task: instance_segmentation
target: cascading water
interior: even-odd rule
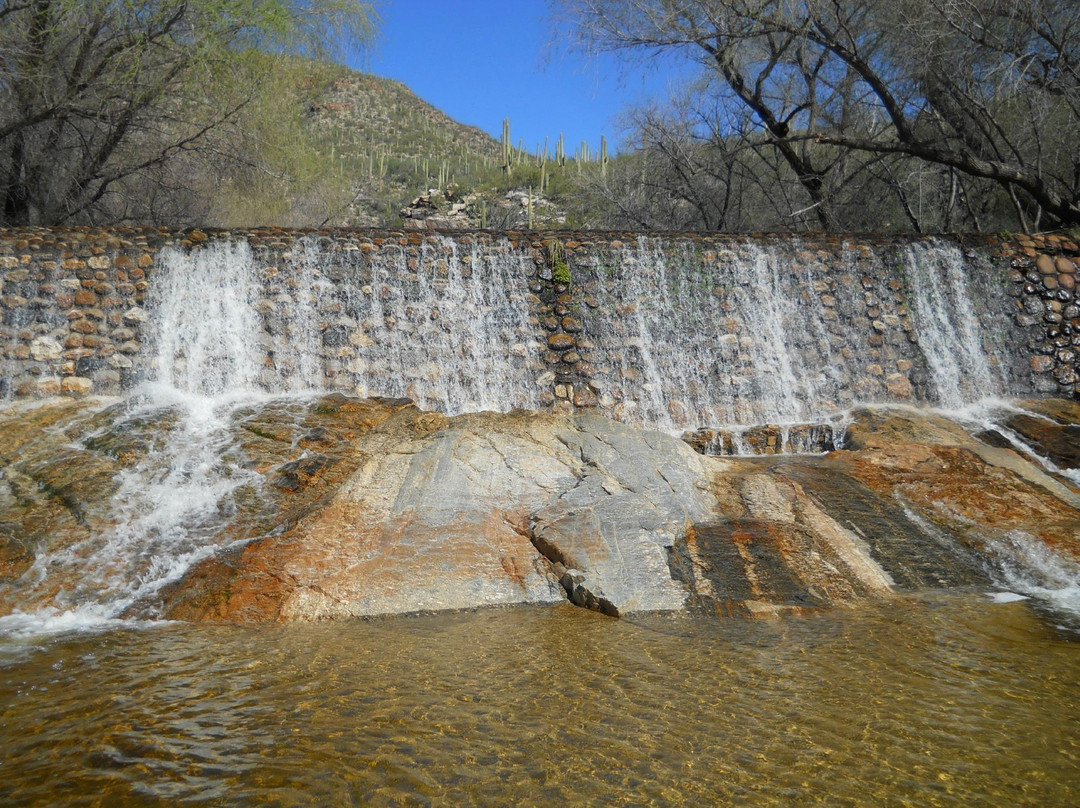
[[[360,250],[326,250],[315,240],[300,241],[291,252],[271,260],[254,255],[245,243],[213,245],[198,251],[166,254],[171,277],[182,278],[189,288],[182,294],[166,291],[166,295],[181,302],[179,311],[161,310],[167,319],[161,346],[168,376],[183,376],[186,365],[203,366],[202,353],[212,345],[229,348],[210,362],[197,384],[203,388],[220,386],[223,362],[236,387],[273,393],[336,389],[363,395],[409,396],[420,406],[453,414],[465,411],[535,406],[539,347],[528,325],[531,312],[526,296],[530,258],[520,251],[463,246],[450,238],[434,237],[413,250],[385,248],[376,259],[367,259]],[[237,279],[226,300],[205,273]],[[206,329],[192,345],[184,324]],[[229,318],[231,333],[214,324],[221,317]]]
[[[65,624],[113,618],[231,540],[225,527],[240,489],[257,490],[262,478],[243,467],[234,433],[237,410],[258,398],[332,390],[363,395],[408,396],[424,408],[455,412],[541,406],[546,363],[538,323],[532,254],[504,239],[487,243],[429,235],[420,241],[383,244],[374,254],[314,238],[301,240],[286,252],[255,249],[243,241],[218,241],[191,250],[165,249],[159,255],[147,304],[145,381],[110,430],[146,422],[169,425],[141,460],[119,476],[112,529],[80,546],[38,556],[26,582],[45,592],[55,569],[84,570],[79,586],[57,592],[42,620]],[[707,249],[692,239],[641,237],[573,268],[576,283],[591,291],[581,351],[596,367],[600,405],[624,421],[671,430],[727,425],[736,453],[749,452],[748,430],[755,425],[778,425],[778,446],[822,445],[821,428],[842,429],[844,410],[860,402],[911,400],[958,408],[988,396],[1025,392],[1023,358],[1001,347],[1016,341],[1008,318],[978,317],[980,307],[1003,311],[1000,288],[955,245],[930,241],[888,251],[839,246],[825,253],[806,249],[797,241],[745,241]]]
[[[1080,564],[1024,533],[1014,532],[1004,539],[992,541],[989,548],[994,554],[997,582],[1010,593],[1033,599],[1050,608],[1056,615],[1069,621],[1069,629],[1080,632]]]
[[[236,439],[229,433],[233,413],[258,393],[259,347],[250,343],[258,321],[253,304],[258,289],[250,252],[245,243],[225,243],[188,255],[166,252],[162,257],[148,338],[153,354],[151,376],[106,430],[111,434],[151,428],[150,448],[138,463],[120,473],[113,508],[113,528],[62,550],[38,555],[23,580],[27,594],[48,593],[49,604],[33,614],[16,613],[0,619],[0,628],[16,631],[61,630],[107,622],[121,615],[128,606],[181,576],[191,565],[215,552],[224,540],[232,496],[244,485],[258,486],[262,478],[229,458]],[[100,432],[85,439],[89,443],[101,437]]]
[[[928,366],[932,401],[945,409],[958,409],[983,399],[1001,396],[1008,390],[1008,380],[1003,369],[1006,363],[1001,357],[1001,334],[980,325],[984,321],[976,313],[976,303],[982,296],[977,294],[972,272],[959,247],[932,242],[909,245],[903,252],[903,270],[911,291],[919,346]]]
[[[613,362],[627,419],[668,429],[708,424],[792,423],[836,411],[840,392],[830,375],[831,346],[820,313],[801,305],[797,286],[807,278],[796,278],[786,271],[785,256],[773,248],[750,244],[721,256],[716,266],[706,266],[688,243],[676,251],[660,239],[640,237],[633,246],[625,246],[615,262],[618,275],[603,286],[607,294],[600,307],[626,315],[600,323],[597,342],[626,346]],[[800,356],[800,349],[815,355]]]
[[[803,248],[797,241],[735,243],[728,249],[705,253],[697,242],[643,237],[598,262],[600,309],[620,316],[595,319],[597,343],[622,347],[612,358],[621,418],[671,430],[707,426],[743,427],[755,424],[793,424],[834,419],[853,404],[915,399],[955,408],[983,398],[1026,389],[1023,372],[1008,367],[999,348],[1015,337],[1006,318],[979,318],[980,305],[1001,305],[1002,289],[979,278],[990,273],[968,261],[958,246],[930,241],[905,248],[895,265],[880,251],[842,247],[823,255]]]
[[[154,317],[149,342],[154,359],[153,382],[190,395],[214,399],[230,392],[244,393],[255,389],[260,370],[258,342],[252,338],[258,334],[260,323],[255,307],[259,291],[253,256],[245,242],[223,242],[189,254],[167,251],[162,254],[162,268],[155,285]]]
[[[525,253],[509,251],[505,244],[494,249],[460,244],[450,238],[436,237],[418,248],[415,257],[402,248],[369,265],[356,259],[354,254],[326,254],[309,244],[305,260],[317,262],[340,282],[323,288],[317,303],[317,312],[331,314],[322,338],[328,368],[350,392],[410,397],[421,407],[453,414],[486,409],[507,411],[515,407],[536,407],[539,392],[534,380],[540,366],[538,343],[528,324],[533,313],[527,300],[527,279],[533,263]]]
[[[362,395],[411,396],[422,406],[450,412],[536,405],[536,390],[531,378],[539,367],[537,343],[528,337],[523,254],[461,250],[453,240],[437,238],[414,257],[403,250],[373,266],[354,253],[325,253],[314,241],[302,241],[275,266],[262,261],[244,241],[216,242],[191,251],[163,250],[155,277],[146,340],[151,352],[147,379],[107,430],[117,433],[149,422],[165,433],[135,466],[120,473],[114,508],[115,529],[58,552],[41,554],[25,577],[25,590],[49,596],[49,605],[33,615],[18,613],[0,619],[6,630],[66,629],[111,620],[226,544],[233,497],[243,488],[258,489],[263,478],[244,467],[234,431],[237,410],[273,395],[311,393],[334,387]],[[56,580],[77,581],[74,586],[57,586]]]

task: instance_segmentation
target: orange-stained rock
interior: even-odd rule
[[[1052,256],[1045,254],[1038,255],[1036,262],[1036,269],[1043,275],[1057,274],[1059,271],[1056,267],[1054,258]]]
[[[565,417],[521,411],[448,416],[419,410],[407,401],[329,396],[252,402],[230,411],[214,461],[196,471],[241,481],[204,516],[203,557],[167,585],[123,602],[127,615],[214,621],[308,620],[565,600],[614,615],[643,611],[692,609],[715,614],[766,615],[817,610],[929,587],[992,585],[987,561],[1026,541],[1080,559],[1080,494],[1071,482],[1016,452],[1001,435],[978,438],[944,416],[912,408],[867,409],[855,413],[845,450],[817,456],[703,457],[673,436],[629,427],[595,414]],[[128,556],[98,558],[108,537],[139,528],[119,491],[158,484],[177,455],[168,451],[188,423],[179,405],[147,408],[83,399],[0,409],[0,614],[110,601],[109,570],[127,568],[128,581],[151,572],[144,557],[156,538],[136,534]],[[1078,403],[1050,401],[1025,404],[1050,420],[1016,421],[1035,439],[1057,441],[1059,460],[1076,451]]]
[[[570,566],[588,578],[586,588],[619,612],[681,607],[687,593],[670,575],[663,549],[693,520],[706,515],[709,494],[693,485],[703,479],[696,455],[675,438],[643,442],[637,430],[603,419],[578,418],[576,426],[561,418],[528,413],[463,415],[450,419],[409,409],[382,424],[356,446],[364,460],[330,497],[281,535],[265,538],[201,565],[164,595],[164,614],[177,619],[305,620],[518,603],[548,603],[565,600],[563,576]],[[563,536],[548,522],[552,514],[572,520],[585,517],[599,533]],[[589,553],[569,549],[570,541],[592,540]],[[602,494],[600,502],[581,502],[582,492],[596,489]],[[284,482],[271,476],[272,484],[294,486],[293,476]],[[681,481],[674,465],[689,463]]]
[[[863,413],[852,429],[854,450],[835,452],[828,459],[830,463],[871,490],[905,504],[922,517],[962,538],[969,546],[983,550],[1015,530],[1028,534],[1071,556],[1080,557],[1080,494],[1070,484],[1054,477],[1010,448],[986,445],[943,418],[922,419],[913,414]],[[870,423],[877,425],[870,435]]]

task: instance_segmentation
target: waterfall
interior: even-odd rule
[[[243,242],[217,243],[189,252],[166,250],[163,260],[166,278],[159,293],[157,352],[158,377],[186,390],[221,393],[231,389],[272,392],[336,389],[360,395],[408,396],[423,407],[453,413],[483,409],[505,410],[536,405],[539,345],[528,327],[527,275],[532,261],[522,252],[459,245],[453,238],[433,237],[411,255],[404,249],[387,249],[374,261],[357,251],[325,251],[316,240],[304,240],[270,267]],[[199,374],[188,375],[187,367],[201,367]]]
[[[86,436],[85,444],[107,432],[112,434],[149,429],[157,439],[141,460],[120,473],[112,505],[113,527],[60,550],[39,554],[21,582],[28,598],[50,603],[32,614],[18,612],[0,619],[0,630],[20,632],[59,631],[105,625],[120,617],[126,608],[179,578],[194,564],[228,545],[227,528],[234,495],[245,486],[257,491],[263,478],[236,460],[237,440],[228,427],[239,402],[209,399],[157,387],[153,399],[129,400],[125,411],[104,430]]]
[[[856,403],[916,401],[957,409],[982,399],[1026,390],[1029,381],[1013,347],[1018,339],[1007,317],[979,317],[981,310],[1007,311],[1001,282],[954,243],[928,240],[892,249],[839,245],[826,252],[810,250],[796,239],[746,240],[708,250],[689,238],[641,236],[576,265],[580,288],[592,289],[598,302],[586,318],[586,333],[607,394],[600,402],[619,419],[669,430],[711,426],[830,423],[842,429],[842,413]],[[283,255],[262,257],[242,242],[215,243],[190,252],[164,251],[157,330],[157,377],[188,391],[260,390],[270,392],[334,389],[362,395],[406,396],[422,407],[449,412],[540,406],[541,337],[535,328],[537,299],[528,291],[534,265],[527,251],[498,240],[490,244],[431,235],[415,246],[384,244],[376,255],[329,247],[307,238]]]
[[[450,414],[487,409],[507,411],[515,407],[536,407],[538,390],[533,380],[539,367],[539,344],[528,324],[533,312],[527,299],[527,280],[533,264],[525,253],[509,251],[504,243],[489,249],[476,244],[462,245],[448,237],[434,237],[419,248],[417,257],[399,249],[368,266],[347,254],[326,256],[328,269],[341,282],[325,290],[319,301],[319,311],[340,311],[329,323],[323,339],[333,372],[342,374],[343,389],[363,395],[406,396],[421,406]],[[308,251],[317,256],[319,251],[313,245]]]
[[[19,271],[0,329],[0,397],[125,390],[141,379],[210,398],[231,393],[296,393],[326,390],[413,398],[419,406],[452,414],[474,410],[548,407],[555,396],[593,403],[620,420],[667,429],[831,423],[860,402],[926,403],[957,409],[987,397],[1031,392],[1034,384],[1025,349],[1031,338],[1009,315],[1018,310],[998,261],[947,239],[861,243],[774,237],[643,236],[567,243],[572,282],[559,286],[538,267],[544,245],[509,236],[345,233],[251,239],[224,237],[193,246],[160,248],[144,282],[101,255],[85,268],[41,269],[41,290],[29,271]],[[568,317],[575,323],[550,349],[548,339]],[[136,285],[145,287],[146,301],[133,308]],[[1040,391],[1057,383],[1044,374]]]
[[[593,318],[596,342],[607,345],[618,418],[672,430],[709,426],[740,427],[756,424],[788,424],[837,421],[842,411],[858,403],[920,401],[955,408],[992,396],[1027,390],[1031,383],[1023,368],[1010,368],[1001,348],[1018,340],[1007,317],[978,317],[979,310],[1006,311],[1002,285],[986,282],[986,267],[971,263],[957,246],[932,241],[905,247],[896,259],[885,250],[839,246],[824,254],[804,248],[798,240],[734,242],[728,249],[704,250],[698,242],[644,236],[595,262],[600,309],[616,316]]]
[[[932,242],[909,245],[904,250],[903,269],[912,293],[918,343],[929,369],[932,384],[931,401],[946,409],[958,409],[983,399],[1003,395],[1007,389],[1007,381],[1000,367],[1005,364],[1000,357],[1001,342],[994,330],[982,326],[976,311],[975,285],[969,278],[971,271],[959,247]]]
[[[112,514],[115,527],[69,548],[39,555],[23,581],[28,594],[51,602],[37,613],[0,617],[0,627],[8,631],[64,630],[107,623],[180,576],[194,564],[230,544],[228,524],[240,491],[258,492],[263,478],[245,466],[235,431],[238,411],[270,396],[338,389],[361,395],[410,396],[421,406],[453,412],[535,406],[539,347],[530,329],[525,272],[532,264],[524,254],[462,247],[449,238],[434,238],[413,256],[401,249],[374,263],[363,259],[359,251],[329,252],[307,239],[272,264],[243,241],[219,241],[192,250],[164,249],[159,258],[144,335],[149,352],[147,377],[115,420],[83,442],[150,424],[163,433],[138,463],[120,473]],[[78,582],[56,590],[58,580]]]
[[[258,332],[259,281],[250,249],[245,242],[225,242],[188,254],[165,250],[150,305],[147,342],[152,354],[148,379],[108,425],[82,439],[84,446],[104,436],[149,429],[154,433],[148,451],[136,464],[120,472],[113,504],[112,529],[60,550],[37,555],[23,582],[29,595],[51,593],[49,605],[32,614],[16,613],[0,619],[0,627],[10,631],[66,630],[111,623],[132,604],[151,595],[229,542],[224,538],[234,495],[245,486],[261,486],[261,477],[240,463],[231,429],[235,412],[256,397],[265,350],[252,336]]]
[[[662,239],[639,237],[634,245],[625,245],[613,264],[616,275],[603,286],[606,295],[600,307],[620,315],[599,323],[597,342],[613,346],[610,355],[627,419],[670,429],[707,424],[791,423],[838,409],[837,402],[828,399],[839,391],[829,383],[831,349],[820,314],[802,306],[797,287],[802,279],[792,277],[785,256],[775,248],[750,244],[723,255],[715,266],[705,266],[687,243],[674,252]]]
[[[260,370],[259,347],[254,338],[258,331],[258,316],[254,306],[258,298],[258,285],[253,257],[246,242],[219,242],[205,249],[185,254],[171,250],[162,251],[160,271],[155,285],[149,345],[153,359],[153,380],[161,385],[186,394],[214,397],[229,393],[255,390]]]
[[[532,247],[500,237],[488,240],[429,235],[367,243],[311,235],[286,248],[266,249],[238,239],[160,250],[148,285],[141,357],[142,383],[103,430],[158,429],[144,456],[120,474],[109,530],[76,546],[38,556],[24,582],[30,590],[49,592],[54,570],[79,571],[78,586],[56,592],[46,612],[0,619],[0,627],[28,620],[35,625],[73,625],[111,620],[236,539],[227,528],[239,496],[259,496],[262,477],[245,467],[235,428],[240,409],[271,396],[300,396],[327,391],[412,398],[421,407],[453,414],[484,409],[541,408],[550,404],[554,386],[590,386],[602,411],[630,423],[674,431],[708,426],[736,452],[752,452],[755,442],[792,450],[820,447],[843,431],[845,411],[862,402],[926,403],[958,410],[986,398],[1030,392],[1031,376],[1001,283],[988,271],[989,263],[943,240],[873,247],[837,243],[824,251],[791,239],[723,240],[644,236],[569,254],[572,284],[542,283]],[[549,332],[577,318],[571,350],[546,350]],[[36,342],[41,357],[62,353],[51,331]],[[68,319],[59,310],[49,314],[62,326]]]

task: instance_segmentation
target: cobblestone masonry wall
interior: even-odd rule
[[[635,367],[624,358],[640,347],[620,324],[633,318],[635,303],[617,293],[626,276],[612,270],[640,240],[638,234],[557,232],[496,234],[479,232],[437,234],[399,231],[294,231],[267,229],[223,233],[145,228],[0,230],[0,397],[9,400],[57,395],[118,394],[135,385],[145,372],[144,337],[148,297],[162,248],[197,249],[213,239],[245,238],[259,261],[277,272],[300,239],[316,240],[324,250],[354,253],[376,263],[381,252],[419,256],[452,238],[457,244],[526,253],[535,269],[522,291],[535,313],[519,330],[539,348],[540,361],[535,371],[539,394],[529,397],[547,409],[598,408],[632,421],[633,409],[645,406],[634,388]],[[815,278],[801,295],[816,295],[825,320],[842,319],[866,335],[863,345],[834,345],[838,351],[865,352],[866,360],[846,382],[853,398],[915,398],[926,385],[926,363],[913,349],[912,321],[903,285],[882,256],[919,240],[865,236],[802,236],[793,250],[789,270]],[[1080,391],[1080,301],[1076,288],[1080,247],[1065,236],[1010,237],[945,237],[999,278],[1006,291],[1002,311],[979,310],[978,317],[1008,319],[1018,337],[1011,349],[1018,362],[1030,370],[1031,391],[1075,395]],[[671,234],[658,242],[702,262],[704,273],[727,252],[750,243],[791,244],[789,237]],[[325,386],[348,390],[358,383],[343,352],[350,342],[337,336],[325,339]],[[718,349],[746,361],[745,322],[719,322]],[[678,391],[665,391],[672,413],[685,406]],[[341,328],[329,318],[318,326],[328,332]],[[330,282],[349,283],[344,275]]]

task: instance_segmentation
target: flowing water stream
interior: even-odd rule
[[[1008,311],[1003,286],[978,258],[968,258],[958,245],[933,241],[907,245],[895,255],[838,247],[825,262],[793,241],[739,243],[707,262],[695,243],[641,237],[606,259],[614,266],[614,280],[600,285],[601,309],[625,314],[596,321],[597,343],[625,346],[613,362],[628,402],[618,409],[630,420],[671,430],[709,426],[739,431],[750,425],[843,422],[843,412],[855,404],[903,400],[878,381],[900,369],[914,377],[914,388],[905,395],[929,404],[954,409],[986,398],[1030,390],[1030,372],[1015,359],[1020,338],[1009,317],[979,316],[983,311]]]
[[[732,427],[836,420],[855,403],[911,400],[954,409],[989,397],[1030,393],[1031,380],[1011,317],[983,314],[1009,311],[1003,285],[987,262],[949,242],[919,242],[889,251],[837,247],[826,259],[803,249],[798,240],[739,242],[706,259],[692,240],[641,237],[576,269],[596,304],[583,315],[601,390],[616,389],[622,401],[614,416],[642,425],[674,431],[703,425]],[[153,288],[152,376],[179,389],[211,396],[236,391],[289,392],[336,389],[361,395],[409,396],[422,407],[452,414],[485,409],[537,408],[545,384],[536,316],[538,298],[529,291],[534,264],[530,254],[508,241],[480,244],[436,236],[409,251],[387,247],[371,257],[358,250],[334,250],[307,239],[277,259],[253,252],[244,241],[220,241],[190,252],[164,250]],[[912,377],[915,387],[899,397],[879,380],[898,370]]]
[[[951,593],[809,618],[756,621],[656,617],[619,621],[575,608],[509,609],[292,627],[241,628],[172,626],[6,643],[0,654],[0,800],[8,806],[300,805],[504,805],[931,806],[1064,806],[1074,804],[1080,779],[1080,642],[1038,618],[1024,603],[994,603],[984,595]]]
[[[51,606],[42,612],[0,617],[0,628],[65,627],[108,621],[236,539],[223,539],[236,494],[259,488],[260,476],[245,468],[231,432],[239,411],[283,394],[303,398],[328,387],[362,395],[410,396],[422,407],[454,412],[538,406],[539,345],[530,336],[529,255],[502,242],[486,246],[436,236],[412,255],[403,248],[366,260],[359,251],[330,251],[306,239],[273,265],[242,241],[217,241],[199,250],[163,250],[151,290],[146,379],[106,429],[157,422],[160,433],[141,462],[119,474],[112,529],[75,546],[38,556],[25,584],[48,592],[51,570],[86,569],[80,586],[57,590]],[[740,437],[750,424],[780,423],[785,445],[791,424],[819,421],[841,436],[847,408],[857,402],[859,375],[891,353],[888,342],[870,351],[851,351],[867,337],[855,314],[880,316],[884,286],[836,289],[835,274],[792,243],[746,242],[716,259],[707,272],[693,242],[640,237],[608,258],[616,264],[608,284],[598,286],[599,312],[620,312],[620,317],[594,320],[595,341],[614,345],[612,376],[623,380],[634,407],[623,410],[633,422],[674,431],[702,421],[730,426],[736,452],[750,452]],[[1009,327],[976,315],[976,306],[1000,305],[1001,285],[953,243],[929,241],[904,246],[896,260],[898,310],[914,322],[901,348],[925,367],[920,394],[974,429],[997,429],[1054,473],[1063,473],[999,423],[1010,407],[996,397],[1026,391],[1024,377],[1009,360]],[[1029,590],[1040,591],[1047,579],[1077,581],[1075,569],[1048,571],[1045,559],[1025,566],[1020,540],[1010,551],[1012,588],[1021,590],[1015,569],[1030,570]],[[880,254],[839,249],[840,279],[891,275]]]

